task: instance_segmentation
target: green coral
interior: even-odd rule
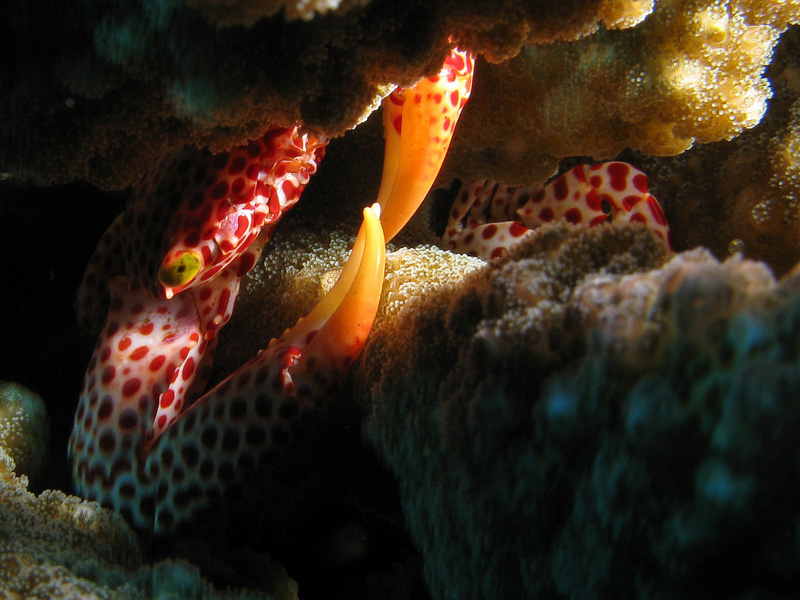
[[[0,383],[0,447],[4,448],[15,464],[15,470],[18,475],[25,475],[34,487],[38,487],[44,475],[47,458],[47,449],[49,441],[49,420],[44,402],[40,396],[19,384],[11,382]]]
[[[765,265],[735,258],[721,264],[702,249],[668,258],[647,235],[628,228],[609,226],[587,231],[549,228],[503,261],[485,267],[454,286],[415,301],[395,319],[379,324],[365,351],[364,369],[357,374],[359,395],[374,408],[367,422],[367,435],[398,477],[409,527],[425,556],[426,574],[435,598],[621,598],[792,597],[800,570],[800,547],[794,530],[800,516],[800,488],[796,481],[800,458],[796,442],[800,429],[800,363],[800,272],[777,283]],[[404,353],[389,352],[402,343]]]

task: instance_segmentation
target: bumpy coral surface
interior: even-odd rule
[[[406,85],[436,71],[449,51],[449,37],[471,49],[499,59],[515,54],[524,43],[578,38],[595,30],[599,21],[610,27],[627,27],[637,22],[651,10],[650,0],[624,4],[611,0],[584,0],[568,4],[555,0],[533,3],[505,0],[458,2],[422,0],[407,2],[342,2],[332,11],[308,20],[283,18],[321,13],[324,2],[244,2],[123,0],[112,4],[88,0],[78,9],[53,0],[37,3],[35,11],[23,0],[3,4],[0,37],[10,50],[0,66],[0,113],[15,116],[0,123],[0,170],[16,177],[45,183],[81,177],[107,188],[120,189],[135,182],[152,160],[166,149],[190,143],[218,151],[258,136],[272,123],[290,125],[302,122],[316,133],[339,134],[359,123],[390,90],[388,84]],[[285,10],[273,15],[279,5]]]
[[[460,127],[453,161],[475,175],[511,183],[539,183],[554,173],[558,159],[570,156],[590,156],[597,160],[612,158],[627,147],[658,156],[679,154],[694,144],[729,139],[757,124],[764,114],[772,91],[763,73],[781,33],[800,18],[800,2],[775,2],[771,0],[675,0],[658,2],[653,13],[639,26],[621,31],[601,31],[581,42],[525,47],[518,57],[488,69],[479,64],[471,106]],[[487,139],[479,125],[491,123],[492,137]]]
[[[274,578],[274,595],[255,591],[239,591],[219,592],[202,577],[198,568],[184,561],[166,560],[146,565],[135,534],[119,515],[98,505],[55,490],[47,490],[36,496],[27,490],[27,477],[14,475],[15,465],[12,453],[17,454],[17,448],[6,444],[15,440],[0,436],[0,598],[73,598],[100,599],[115,598],[136,600],[171,597],[192,598],[248,598],[268,600],[273,597],[288,600],[296,597],[296,585],[284,575]],[[33,438],[44,431],[30,432],[26,433]]]
[[[793,28],[782,37],[773,61],[767,72],[774,92],[767,114],[760,124],[729,142],[699,145],[675,158],[631,157],[650,177],[653,194],[665,200],[664,207],[670,217],[670,225],[680,233],[676,241],[682,250],[703,244],[720,257],[728,256],[730,249],[750,258],[766,261],[779,273],[787,273],[800,259],[800,246],[796,243],[800,229],[800,103],[800,32]]]
[[[25,475],[34,487],[39,487],[46,466],[49,437],[49,419],[43,399],[28,388],[13,382],[0,383],[0,447],[5,448],[16,467],[15,472],[19,475]]]
[[[382,322],[365,351],[365,367],[358,375],[359,392],[374,407],[366,432],[399,478],[409,526],[425,555],[427,579],[436,598],[581,597],[600,598],[791,597],[799,574],[797,541],[792,528],[800,513],[796,475],[800,458],[795,441],[800,430],[800,407],[797,402],[800,325],[800,276],[796,272],[778,284],[764,264],[733,258],[723,264],[701,249],[669,259],[645,232],[611,226],[586,231],[549,228],[510,257],[469,275],[462,283],[409,301],[395,319]]]

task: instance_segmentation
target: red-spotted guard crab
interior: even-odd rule
[[[455,251],[488,259],[500,256],[512,246],[532,234],[533,230],[544,224],[561,219],[573,224],[599,225],[608,219],[641,223],[649,227],[671,247],[668,224],[660,205],[649,192],[647,177],[643,172],[624,162],[615,161],[591,165],[578,165],[558,177],[542,188],[513,187],[486,180],[464,182],[458,190],[443,240]]]
[[[335,285],[314,310],[232,375],[203,395],[217,334],[231,315],[241,280],[257,260],[277,221],[297,200],[322,157],[326,143],[292,128],[271,127],[261,138],[219,155],[190,147],[169,153],[145,176],[126,209],[102,237],[79,290],[79,315],[84,326],[100,333],[86,373],[69,446],[74,482],[79,494],[125,514],[136,527],[165,534],[216,502],[227,488],[286,447],[296,432],[296,426],[324,407],[332,389],[359,354],[374,321],[382,283],[385,241],[399,230],[423,200],[438,173],[458,116],[470,93],[473,59],[466,53],[454,49],[439,74],[405,90],[396,90],[385,102],[387,149],[378,203],[367,209],[349,260]],[[107,305],[109,311],[102,326],[96,313]]]

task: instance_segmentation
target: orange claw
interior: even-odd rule
[[[326,295],[305,318],[301,318],[293,328],[272,343],[302,347],[307,341],[307,345],[293,372],[295,379],[312,374],[323,374],[328,381],[334,381],[344,373],[358,356],[368,336],[377,313],[383,280],[385,260],[385,243],[380,221],[381,206],[377,204],[363,209],[364,218],[349,259],[336,283]]]
[[[474,58],[470,53],[455,48],[450,53],[438,75],[424,79],[411,88],[399,88],[383,101],[384,119],[385,151],[383,175],[377,201],[383,209],[382,225],[386,241],[390,241],[412,216],[426,196],[438,174],[449,147],[457,120],[471,93]]]
[[[138,472],[141,502],[146,503],[152,515],[153,530],[158,534],[166,533],[214,504],[221,490],[233,483],[243,481],[252,469],[270,460],[287,446],[310,415],[325,408],[331,392],[361,351],[377,312],[384,272],[385,244],[379,219],[380,207],[364,208],[364,219],[350,258],[337,282],[311,313],[270,343],[267,348],[193,404],[154,443],[144,459],[144,469]]]

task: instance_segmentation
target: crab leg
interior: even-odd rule
[[[636,222],[647,225],[671,248],[669,227],[659,202],[649,193],[647,178],[643,172],[624,162],[614,161],[592,165],[578,165],[542,187],[534,188],[506,186],[492,181],[472,181],[463,183],[457,194],[444,238],[454,251],[471,254],[489,259],[501,256],[511,247],[532,234],[533,230],[544,224],[561,219],[573,224],[584,224],[592,227],[609,220]]]
[[[450,144],[457,120],[471,93],[474,58],[469,52],[453,49],[438,75],[424,79],[411,88],[399,88],[383,101],[385,140],[384,170],[377,201],[383,208],[383,229],[387,241],[391,240],[412,216],[426,196],[438,174]]]
[[[93,326],[91,312],[109,302],[109,314],[87,371],[70,444],[73,478],[79,493],[125,514],[136,526],[164,534],[217,500],[227,486],[282,450],[305,418],[323,407],[333,388],[359,354],[376,316],[383,276],[385,238],[394,236],[422,202],[436,177],[450,143],[455,123],[470,93],[473,61],[469,54],[454,49],[438,76],[425,79],[409,90],[398,90],[387,102],[387,152],[379,202],[364,211],[364,221],[351,256],[338,281],[316,309],[231,376],[199,398],[218,331],[230,317],[242,277],[254,265],[276,222],[296,201],[323,155],[326,142],[287,128],[271,127],[263,137],[219,155],[189,147],[167,154],[145,178],[122,217],[108,231],[80,289],[81,321]],[[110,302],[105,296],[102,279],[121,270],[120,261],[107,261],[109,254],[125,256],[124,273],[112,281]]]
[[[385,246],[376,206],[364,209],[364,220],[350,258],[338,281],[316,308],[293,328],[271,342],[265,350],[191,406],[174,425],[156,440],[145,460],[144,471],[155,495],[154,532],[163,534],[217,500],[226,486],[241,480],[258,465],[273,458],[291,442],[297,428],[309,415],[322,409],[333,388],[359,354],[375,318],[383,278]]]
[[[216,339],[215,333],[230,317],[238,292],[243,267],[251,265],[260,250],[261,240],[253,244],[233,267],[199,290],[189,290],[170,299],[154,299],[140,286],[130,285],[127,276],[115,276],[108,285],[111,296],[109,313],[87,368],[69,447],[75,485],[81,495],[127,514],[135,525],[146,528],[153,521],[151,504],[152,486],[139,467],[139,459],[159,435],[172,425],[205,388]]]

